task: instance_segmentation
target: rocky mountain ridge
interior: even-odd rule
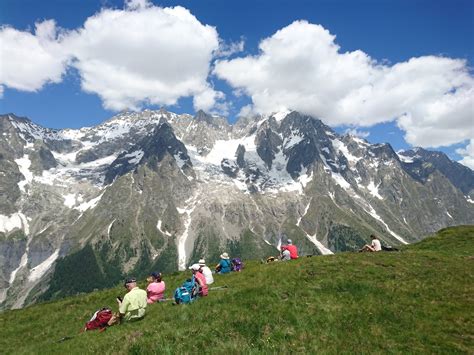
[[[241,118],[236,124],[230,125],[225,118],[199,112],[194,116],[147,110],[139,113],[122,113],[95,127],[60,130],[47,129],[11,114],[0,116],[0,272],[0,300],[2,308],[16,308],[35,301],[88,290],[89,285],[78,285],[65,280],[67,272],[81,272],[80,260],[92,260],[88,264],[94,287],[104,287],[130,273],[139,275],[158,268],[163,271],[182,269],[190,262],[202,256],[214,261],[223,250],[247,258],[274,254],[288,236],[295,240],[303,254],[325,254],[352,249],[366,242],[371,233],[379,234],[386,244],[409,243],[448,225],[474,224],[474,172],[439,153],[418,149],[397,153],[387,144],[374,144],[350,135],[340,136],[318,119],[295,112],[280,112],[267,116]]]

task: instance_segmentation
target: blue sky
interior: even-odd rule
[[[178,53],[179,57],[189,57],[190,64],[181,58],[178,65],[189,69],[189,75],[207,70],[206,74],[189,82],[200,89],[182,88],[182,80],[187,80],[185,70],[174,77],[161,80],[160,74],[152,71],[138,74],[153,77],[152,84],[172,83],[174,94],[163,91],[149,93],[145,88],[141,97],[136,98],[132,91],[121,92],[123,82],[116,82],[117,71],[109,82],[116,90],[110,93],[100,82],[106,80],[104,67],[92,68],[95,59],[112,60],[106,55],[92,59],[94,50],[86,46],[96,35],[90,27],[78,37],[62,41],[58,37],[84,28],[86,20],[95,15],[99,24],[110,30],[111,23],[99,12],[107,7],[109,14],[124,12],[124,1],[60,0],[51,1],[17,0],[3,0],[0,5],[0,21],[3,26],[2,60],[6,62],[2,70],[21,73],[16,76],[3,74],[0,113],[10,112],[27,117],[42,125],[55,128],[88,126],[97,124],[115,114],[120,108],[133,106],[137,109],[165,106],[171,111],[193,113],[197,107],[225,113],[232,123],[244,105],[252,112],[267,112],[274,106],[284,106],[320,116],[340,133],[354,128],[371,142],[389,142],[397,149],[418,145],[444,151],[452,158],[469,164],[474,137],[474,116],[472,104],[472,68],[474,53],[474,6],[472,1],[419,1],[415,0],[309,1],[221,1],[150,1],[142,7],[132,1],[124,16],[143,10],[143,19],[152,22],[158,13],[150,11],[151,7],[171,7],[180,5],[190,13],[176,15],[179,34],[160,44],[172,47],[168,53]],[[43,26],[46,40],[38,42],[54,55],[65,55],[62,63],[37,60],[40,56],[26,39],[28,33],[40,37],[35,30],[35,23],[54,19],[55,27]],[[331,77],[341,76],[341,81],[327,82],[319,69],[312,72],[312,62],[323,63],[326,51],[342,64],[334,69]],[[6,37],[5,25],[26,41],[16,53],[25,53],[12,63],[7,60],[7,45],[17,37]],[[289,51],[300,51],[293,58],[302,68],[288,67],[286,59],[278,60],[281,43],[291,43]],[[148,51],[153,45],[152,35],[148,43],[132,45],[134,58],[160,56],[160,52]],[[38,80],[34,82],[21,76],[23,59],[29,66],[38,64]],[[452,83],[439,91],[453,93],[453,99],[446,104],[446,95],[432,92],[433,85],[442,82]],[[340,86],[353,81],[352,72],[367,72],[368,85],[364,84],[365,77],[359,75],[352,91]],[[367,86],[371,88],[371,109],[357,99]],[[326,102],[318,104],[299,99],[310,94],[313,86],[315,98],[326,97]],[[308,72],[308,85],[291,81],[293,69],[298,69],[300,79]],[[211,45],[216,37],[227,51],[226,55],[215,55],[216,45]],[[401,97],[395,102],[390,99],[406,89],[415,90],[413,95]],[[348,60],[341,54],[362,51],[363,57]],[[308,44],[322,47],[322,53],[307,54]],[[118,34],[104,37],[103,41],[133,38]],[[165,58],[156,58],[156,62],[165,65],[176,59],[170,55]],[[180,22],[189,21],[190,16],[196,18],[191,31]],[[67,43],[83,50],[64,54]],[[349,108],[335,110],[330,104],[332,99],[335,104],[347,104]],[[409,75],[397,68],[400,63],[410,67]],[[267,50],[258,49],[263,39],[269,40]],[[404,105],[409,100],[409,105],[399,111],[389,108]],[[434,109],[444,112],[425,119]],[[159,33],[161,27],[152,27],[157,36],[166,37]],[[427,88],[411,87],[410,74],[413,82]],[[174,43],[181,43],[184,53],[174,47]],[[333,45],[340,46],[336,54],[331,52]],[[128,32],[144,28],[132,25]],[[395,90],[384,93],[385,88],[395,86]],[[421,58],[418,63],[411,63],[410,58]],[[139,93],[142,80],[135,82]],[[277,90],[274,86],[285,86],[286,90]],[[122,43],[117,43],[118,48],[128,48]],[[454,60],[447,63],[440,58],[449,58]],[[195,45],[202,37],[205,44]],[[281,80],[272,80],[282,72]],[[268,68],[268,60],[275,65]]]

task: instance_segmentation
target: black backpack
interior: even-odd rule
[[[385,251],[393,252],[394,251],[398,251],[400,250],[396,248],[391,246],[386,246],[382,245],[382,250]]]

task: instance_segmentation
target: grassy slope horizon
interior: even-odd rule
[[[227,285],[228,289],[211,291],[208,297],[199,300],[191,305],[173,306],[168,302],[148,306],[146,318],[139,322],[112,327],[101,333],[95,331],[80,334],[80,330],[96,309],[105,306],[116,308],[115,297],[124,293],[122,286],[59,300],[37,304],[20,310],[8,311],[0,314],[0,348],[3,353],[194,353],[199,352],[210,353],[315,352],[332,353],[351,352],[474,353],[474,226],[458,226],[444,229],[418,243],[404,247],[400,253],[342,253],[334,255],[305,258],[285,263],[261,264],[256,261],[247,262],[244,272],[217,276],[214,286]],[[190,273],[176,273],[165,275],[168,298]],[[63,342],[57,341],[65,336],[73,338]]]

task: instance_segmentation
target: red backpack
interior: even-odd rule
[[[106,328],[108,326],[108,322],[109,322],[113,315],[112,310],[109,308],[103,308],[103,309],[96,311],[91,319],[87,322],[85,326],[85,330],[93,330],[98,329],[102,330]]]

